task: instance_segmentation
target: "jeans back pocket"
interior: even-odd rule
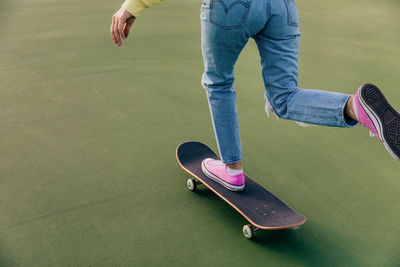
[[[235,29],[243,27],[243,26],[247,19],[251,3],[251,0],[211,0],[210,5],[209,19],[211,23],[212,23],[218,27],[224,29]]]
[[[299,20],[298,11],[295,0],[284,0],[286,6],[288,19],[288,25],[298,27],[299,25]]]

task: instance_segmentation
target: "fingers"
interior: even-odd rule
[[[125,38],[127,38],[129,34],[132,24],[126,23],[124,29],[124,34]]]
[[[114,26],[114,18],[113,16],[111,25],[110,30],[110,34],[114,44],[116,43],[116,39],[115,39],[113,30]]]
[[[118,47],[122,45],[121,35],[121,31],[119,29],[121,23],[123,28],[123,24],[124,24],[121,19],[118,18],[117,13],[112,17],[112,24],[111,22],[110,32],[113,43],[118,45]]]
[[[125,39],[128,35],[133,22],[136,18],[124,9],[122,7],[118,12],[113,15],[110,30],[111,37],[113,41],[113,43],[118,45],[118,47],[122,45],[122,39]]]
[[[119,21],[117,20],[119,19],[115,19],[113,28],[113,32],[116,42],[119,48],[119,45],[120,47],[122,43],[118,28]]]
[[[119,20],[117,25],[118,35],[123,39],[125,39],[124,28],[124,24],[126,23],[121,21],[123,20]]]
[[[125,38],[127,38],[129,34],[131,27],[134,22],[136,18],[134,16],[130,16],[126,21],[126,23],[124,29]]]

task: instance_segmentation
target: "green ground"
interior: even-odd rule
[[[257,52],[254,42],[249,43],[238,62],[236,83],[246,172],[308,218],[308,222],[298,230],[259,232],[255,241],[246,240],[240,230],[246,220],[206,189],[194,194],[186,189],[185,182],[188,176],[178,165],[175,158],[175,147],[185,140],[199,140],[216,147],[205,95],[200,83],[202,64],[200,49],[199,1],[170,0],[150,10],[137,20],[130,38],[118,50],[109,38],[109,22],[122,1],[84,0],[1,0],[0,8],[0,266],[7,266],[264,266],[397,266],[400,262],[400,164],[391,158],[378,140],[368,138],[368,131],[359,126],[353,130],[322,127],[300,128],[292,122],[267,118],[264,109],[263,89]],[[395,107],[400,107],[399,75],[400,3],[394,0],[366,0],[344,1],[298,0],[302,34],[299,86],[352,93],[361,83],[372,82],[380,85]]]

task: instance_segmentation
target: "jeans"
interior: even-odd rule
[[[299,18],[295,0],[202,0],[201,16],[202,51],[205,71],[202,77],[202,85],[206,91],[213,125],[221,158],[223,162],[227,164],[241,161],[243,157],[241,147],[238,119],[236,105],[236,96],[234,86],[234,66],[240,53],[251,36],[257,44],[261,60],[262,72],[265,88],[265,96],[276,115],[282,118],[312,124],[339,127],[352,127],[358,122],[345,119],[344,112],[345,106],[350,96],[345,94],[318,90],[302,89],[297,88],[299,44],[300,33],[299,28]]]

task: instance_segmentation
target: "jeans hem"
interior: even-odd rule
[[[242,161],[243,157],[244,156],[240,156],[240,158],[235,160],[223,160],[221,161],[225,164],[232,164]]]
[[[348,101],[351,96],[352,95],[348,95],[346,99],[342,105],[340,106],[339,111],[339,118],[342,126],[347,128],[351,128],[355,127],[358,123],[357,121],[352,119],[346,120],[344,113],[345,113],[345,107]]]

